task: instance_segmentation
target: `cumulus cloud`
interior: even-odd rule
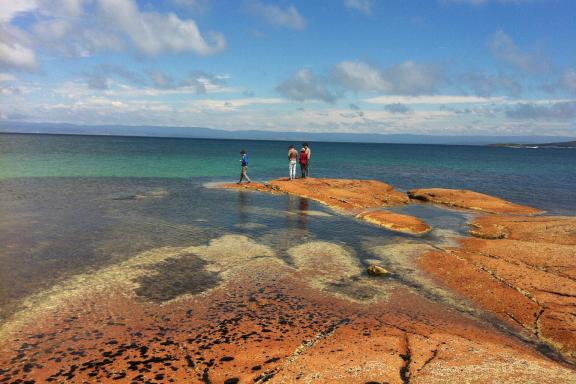
[[[36,69],[38,66],[37,58],[35,53],[31,46],[31,42],[29,36],[19,29],[8,25],[4,25],[0,24],[0,69],[17,70],[31,71]]]
[[[503,93],[510,96],[519,96],[522,92],[522,86],[519,82],[508,76],[502,75],[504,74],[493,75],[482,72],[465,73],[459,82],[468,86],[476,96],[488,97],[499,93]]]
[[[209,34],[211,43],[200,32],[194,20],[183,20],[172,13],[164,14],[153,12],[141,12],[134,0],[100,0],[98,10],[103,25],[111,32],[121,32],[135,47],[139,53],[152,56],[167,52],[172,53],[180,53],[190,51],[203,55],[213,54],[225,48],[226,44],[223,35],[216,33]]]
[[[393,104],[388,104],[384,106],[384,110],[391,113],[398,114],[405,114],[411,112],[411,109],[404,104],[400,103],[391,103]]]
[[[337,95],[328,88],[325,81],[317,76],[309,69],[301,69],[288,79],[286,80],[276,88],[281,95],[289,99],[297,101],[318,100],[332,103],[336,101]]]
[[[119,78],[133,84],[144,85],[146,81],[143,76],[122,66],[107,64],[104,64],[94,67],[91,72],[84,73],[89,88],[102,90],[109,89],[109,83],[112,78]]]
[[[344,6],[347,8],[363,13],[367,15],[371,15],[372,13],[373,0],[344,0]]]
[[[351,103],[349,106],[351,112],[344,112],[340,113],[340,116],[346,118],[353,118],[364,117],[364,111],[356,104]]]
[[[507,108],[505,114],[508,118],[522,120],[540,120],[563,121],[569,121],[576,120],[576,101],[564,101],[562,102],[558,102],[546,104],[528,103],[521,103]]]
[[[83,74],[88,89],[105,91],[109,94],[129,96],[140,91],[148,96],[152,96],[169,93],[208,94],[206,93],[223,91],[226,83],[227,76],[213,74],[199,70],[192,70],[185,76],[180,78],[176,78],[159,70],[150,70],[143,74],[128,69],[122,66],[116,65],[103,64],[93,67],[90,71]],[[66,92],[70,92],[69,88]]]
[[[529,53],[524,51],[519,48],[511,37],[501,30],[495,33],[491,38],[488,45],[493,56],[498,60],[519,70],[530,73],[542,72],[548,69],[550,65],[549,60],[541,54]]]
[[[420,64],[410,61],[384,69],[376,68],[363,62],[355,61],[356,62],[347,61],[336,65],[333,71],[333,77],[336,82],[345,88],[354,91],[375,91],[384,93],[413,95],[428,94],[434,93],[439,85],[445,81],[444,73],[435,65]]]
[[[10,0],[8,1],[3,1],[0,10],[0,23],[6,22],[10,22],[14,18],[20,14],[34,10],[37,6],[36,0]]]
[[[302,16],[294,5],[290,5],[285,8],[276,5],[264,3],[256,0],[246,2],[246,6],[247,10],[254,15],[259,17],[272,26],[279,28],[285,28],[297,30],[304,30],[307,24],[305,18]]]
[[[222,51],[227,46],[223,34],[214,32],[202,33],[194,20],[181,18],[173,13],[164,13],[141,10],[135,0],[49,0],[37,1],[13,0],[8,7],[2,6],[0,13],[0,66],[4,68],[33,70],[38,67],[36,50],[40,48],[45,51],[68,56],[88,56],[107,51],[129,51],[142,56],[155,56],[165,53],[177,54],[187,52],[193,52],[200,55],[210,55]],[[9,23],[15,16],[28,13],[35,15],[25,33]]]

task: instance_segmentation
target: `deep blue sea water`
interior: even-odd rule
[[[123,261],[141,252],[160,247],[200,245],[225,234],[245,235],[273,248],[276,254],[288,261],[287,250],[306,241],[322,240],[340,244],[353,252],[363,264],[373,257],[370,248],[415,240],[408,235],[393,233],[347,216],[339,215],[319,203],[292,196],[205,188],[208,183],[216,181],[236,181],[240,172],[239,151],[244,148],[250,156],[249,173],[253,180],[263,181],[288,176],[287,155],[288,142],[34,135],[1,134],[0,142],[0,323],[18,308],[18,303],[31,294],[42,291],[71,276]],[[576,149],[520,149],[468,146],[326,143],[310,143],[312,148],[311,177],[377,179],[389,183],[402,190],[426,187],[464,188],[499,196],[514,202],[545,209],[550,213],[574,215],[576,211]],[[430,206],[413,205],[402,209],[426,220],[435,230],[417,240],[433,244],[442,241],[442,230],[463,233],[468,214]],[[411,277],[398,269],[398,276],[406,281]]]

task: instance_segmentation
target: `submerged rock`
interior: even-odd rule
[[[489,213],[504,214],[515,214],[530,215],[543,213],[543,211],[538,209],[526,206],[515,204],[505,200],[492,196],[468,190],[461,190],[438,188],[431,188],[429,189],[416,189],[408,191],[408,196],[413,199],[460,208],[475,210]]]

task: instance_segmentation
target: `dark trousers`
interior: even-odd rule
[[[308,164],[306,164],[300,163],[301,173],[301,177],[304,178],[308,177]]]

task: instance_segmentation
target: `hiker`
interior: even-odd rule
[[[251,181],[247,174],[248,162],[248,156],[245,150],[241,150],[240,153],[241,157],[240,162],[241,160],[241,173],[239,182],[236,184],[241,184],[242,180],[245,179],[247,180],[247,183],[250,183]]]
[[[289,166],[289,179],[293,181],[296,177],[296,164],[298,156],[298,151],[296,150],[294,145],[290,145],[289,148],[288,152]]]
[[[302,178],[306,178],[308,174],[308,155],[305,148],[302,148],[300,152],[299,163],[300,163],[301,175]]]
[[[308,143],[304,143],[302,144],[306,152],[307,156],[306,176],[307,178],[309,175],[310,164],[311,154],[311,150]]]

